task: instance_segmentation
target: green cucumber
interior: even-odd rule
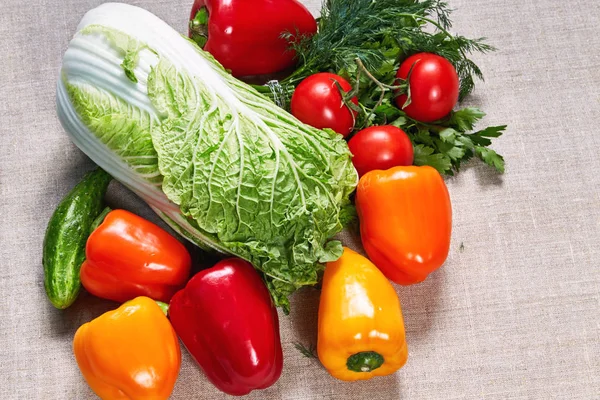
[[[84,176],[81,180],[60,203],[54,212],[48,224],[43,245],[43,253],[44,283],[47,295],[51,303],[58,309],[64,309],[70,306],[77,298],[81,285],[79,272],[82,264],[85,259],[85,246],[93,224],[97,217],[104,210],[104,197],[112,177],[102,169],[97,168]]]

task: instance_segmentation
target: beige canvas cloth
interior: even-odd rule
[[[500,50],[488,56],[475,56],[488,80],[479,84],[467,103],[482,107],[488,114],[484,124],[509,124],[508,132],[493,145],[507,160],[506,174],[499,176],[478,162],[470,164],[455,178],[447,180],[455,212],[451,253],[444,267],[420,285],[397,288],[403,306],[410,357],[407,365],[395,375],[360,383],[344,383],[334,380],[313,360],[302,357],[292,342],[315,342],[319,292],[307,289],[293,296],[291,316],[280,316],[285,362],[282,378],[270,389],[250,395],[248,399],[308,400],[313,399],[600,399],[600,135],[599,131],[600,109],[600,0],[449,0],[456,10],[454,31],[469,36],[485,36]],[[56,311],[45,298],[41,260],[41,246],[46,223],[59,200],[93,164],[68,140],[55,115],[55,87],[62,56],[81,16],[101,0],[2,0],[0,18],[0,399],[94,399],[80,374],[71,352],[71,340],[77,327],[115,306],[85,294],[67,311]],[[205,378],[183,350],[183,366],[172,399],[225,399]],[[147,8],[184,33],[191,0],[139,0],[131,2]],[[156,220],[149,209],[121,186],[111,185],[110,202]],[[319,0],[306,1],[316,13]],[[356,247],[357,239],[345,235],[346,242]]]

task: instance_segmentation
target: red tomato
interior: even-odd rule
[[[317,73],[306,78],[298,85],[293,94],[291,101],[291,111],[293,115],[301,121],[318,129],[329,128],[343,135],[345,138],[353,129],[357,112],[349,109],[344,103],[339,89],[335,82],[336,80],[346,93],[352,89],[351,85],[343,78],[335,74],[329,73]],[[358,104],[358,99],[355,97],[350,100],[355,104]]]
[[[413,147],[408,135],[402,129],[389,125],[382,126],[374,126],[361,130],[350,139],[349,143],[349,148],[353,156],[352,161],[360,177],[371,170],[385,170],[397,166],[407,166],[412,165],[414,156]]]
[[[457,73],[454,67],[446,58],[430,53],[420,53],[407,58],[401,65],[396,75],[397,78],[406,79],[414,63],[409,83],[411,94],[411,104],[403,109],[409,117],[422,122],[431,122],[442,118],[449,114],[458,101],[459,91],[459,81]],[[396,103],[399,108],[403,106],[408,96],[404,94],[396,97]]]

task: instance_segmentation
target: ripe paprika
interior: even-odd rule
[[[177,333],[188,350],[207,377],[220,390],[231,395],[244,395],[255,389],[263,389],[272,385],[279,379],[282,369],[283,357],[280,339],[278,314],[272,302],[270,295],[259,274],[249,262],[236,258],[230,258],[219,262],[213,267],[198,273],[189,281],[185,288],[176,293],[170,302],[169,317]]]
[[[289,42],[281,36],[287,32],[294,36],[292,40],[298,40],[299,36],[312,35],[317,31],[316,21],[306,7],[296,0],[196,0],[192,8],[189,36],[206,51],[210,53],[227,69],[236,77],[277,73],[295,65],[295,52],[289,49]]]
[[[76,360],[83,375],[90,387],[102,400],[167,400],[172,392],[180,369],[181,357],[178,339],[165,314],[156,302],[147,297],[138,297],[122,305],[118,309],[104,314],[79,328],[74,336],[73,349]]]
[[[362,244],[370,259],[389,279],[399,284],[406,285],[421,282],[432,272],[440,267],[446,260],[449,250],[451,234],[452,212],[449,193],[442,177],[435,169],[429,166],[400,166],[385,170],[374,170],[366,174],[360,179],[356,193],[356,205],[359,218]]]
[[[142,295],[161,301],[168,302],[176,291],[183,287],[189,276],[191,267],[191,258],[185,246],[167,232],[156,225],[134,214],[124,210],[113,210],[107,214],[103,221],[89,236],[86,246],[86,258],[80,270],[81,281],[87,291],[96,296],[120,302],[126,301]]]

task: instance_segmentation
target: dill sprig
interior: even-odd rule
[[[305,357],[318,359],[317,355],[316,354],[316,347],[314,344],[310,343],[308,347],[303,344],[299,342],[294,342],[294,347],[304,355]]]

